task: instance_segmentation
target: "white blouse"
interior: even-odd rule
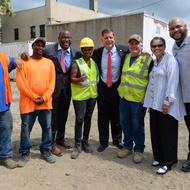
[[[179,69],[178,64],[174,57],[171,55],[167,53],[166,52],[160,63],[158,64],[156,60],[154,61],[154,65],[152,70],[149,75],[149,83],[147,88],[145,97],[144,102],[144,107],[151,108],[158,111],[162,112],[162,106],[166,97],[170,98],[169,99],[170,104],[168,114],[172,116],[177,120],[180,120],[186,113],[184,105],[182,98],[181,89],[179,81]]]

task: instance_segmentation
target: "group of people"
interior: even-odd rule
[[[88,153],[94,152],[88,141],[91,125],[91,120],[95,105],[97,100],[99,143],[98,152],[102,152],[109,146],[109,122],[111,126],[112,144],[122,150],[116,155],[120,158],[124,158],[132,154],[134,163],[142,163],[145,144],[144,119],[147,107],[150,111],[150,126],[152,147],[154,159],[152,166],[160,166],[156,174],[164,174],[171,169],[173,164],[177,163],[178,122],[184,115],[187,127],[190,134],[190,98],[189,75],[188,73],[190,61],[188,51],[190,48],[189,35],[183,19],[179,18],[173,18],[169,23],[169,31],[170,35],[175,41],[173,48],[173,56],[165,52],[166,43],[163,37],[154,37],[150,43],[150,48],[155,57],[155,60],[147,53],[142,50],[143,45],[141,36],[137,34],[131,35],[128,40],[128,46],[116,45],[114,32],[110,29],[103,29],[101,38],[103,47],[94,49],[94,41],[88,37],[83,38],[80,43],[81,52],[71,46],[72,37],[69,31],[65,30],[61,31],[58,37],[58,43],[47,45],[44,38],[37,38],[32,44],[33,52],[32,57],[23,52],[20,60],[10,57],[3,53],[0,54],[0,105],[0,163],[9,168],[22,167],[30,160],[30,149],[32,146],[30,140],[30,134],[35,121],[37,117],[42,129],[42,142],[40,146],[41,157],[49,163],[53,163],[56,161],[53,155],[62,156],[62,152],[58,145],[68,149],[72,147],[65,139],[65,130],[71,98],[72,97],[75,114],[74,141],[74,147],[71,156],[72,159],[76,159],[82,150]],[[20,149],[21,157],[18,162],[13,161],[12,156],[11,136],[12,128],[12,117],[10,111],[10,104],[12,100],[8,73],[17,66],[16,84],[20,92],[20,104],[21,126]],[[182,167],[182,171],[190,171],[190,153],[189,154],[187,160]],[[189,152],[190,152],[190,135],[189,137]],[[122,145],[122,131],[124,136]]]

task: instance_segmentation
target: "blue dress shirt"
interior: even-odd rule
[[[70,47],[64,52],[65,60],[66,72],[70,69],[72,61],[72,57]],[[61,53],[62,55],[61,49],[62,49],[59,43],[58,45],[58,50],[57,54],[59,62],[60,64],[61,62]]]
[[[121,59],[118,53],[115,44],[114,46],[111,50],[112,69],[112,83],[114,83],[118,81],[119,80],[121,65]],[[102,69],[101,77],[102,81],[106,83],[107,79],[107,74],[108,58],[108,50],[104,48],[103,50],[101,62],[101,71]]]

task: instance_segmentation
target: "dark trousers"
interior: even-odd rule
[[[119,109],[119,103],[120,99],[118,94],[117,91],[117,86],[112,85],[109,89],[106,85],[107,84],[99,84],[101,85],[99,88],[99,93],[97,101],[98,109],[98,122],[99,138],[100,144],[104,146],[107,146],[109,141],[109,122],[111,122],[111,131],[113,143],[117,143],[116,144],[121,142],[122,133],[122,129],[120,125],[120,119],[119,114],[120,116]],[[101,95],[102,93],[103,95],[103,96]]]
[[[93,99],[91,98],[87,100],[79,101],[73,100],[73,102],[75,113],[76,118],[75,119],[75,146],[80,145],[81,141],[82,133],[82,127],[84,123],[83,138],[83,142],[88,142],[89,134],[91,126],[91,120],[93,112],[95,107],[96,101],[96,99]]]
[[[188,144],[189,148],[189,151],[187,159],[190,159],[190,103],[185,103],[185,106],[187,115],[185,116],[184,117],[184,121],[185,119],[186,126],[189,132],[189,140]]]
[[[150,126],[151,138],[153,154],[156,161],[158,161],[163,165],[170,167],[175,163],[177,163],[177,154],[178,134],[178,121],[173,117],[169,115],[165,115],[158,111],[151,109],[150,110]]]
[[[68,113],[70,105],[71,97],[68,97],[66,98],[63,91],[62,91],[59,97],[60,98],[53,98],[52,104],[53,102],[52,119],[52,130],[53,146],[55,146],[56,142],[60,141],[64,141],[65,137],[65,127],[68,116]]]

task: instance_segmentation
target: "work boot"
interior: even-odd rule
[[[118,158],[124,158],[133,153],[132,152],[132,151],[125,148],[123,148],[117,155]]]
[[[30,159],[30,152],[26,153],[28,154],[22,154],[20,160],[19,158],[18,164],[17,162],[18,167],[24,167],[26,164]]]
[[[79,155],[81,151],[80,145],[76,145],[72,153],[71,152],[71,157],[72,159],[76,159]]]
[[[143,158],[143,153],[138,152],[134,152],[133,162],[134,161],[136,163],[141,163],[143,161],[144,157]]]
[[[50,163],[55,163],[56,161],[55,157],[52,155],[50,151],[46,150],[44,151],[42,151],[41,154],[41,158]]]
[[[13,169],[17,167],[17,163],[11,158],[9,158],[3,161],[0,161],[0,164],[4,166],[9,169]]]
[[[86,141],[82,142],[82,150],[87,153],[92,153],[93,151],[88,142],[89,141]]]

